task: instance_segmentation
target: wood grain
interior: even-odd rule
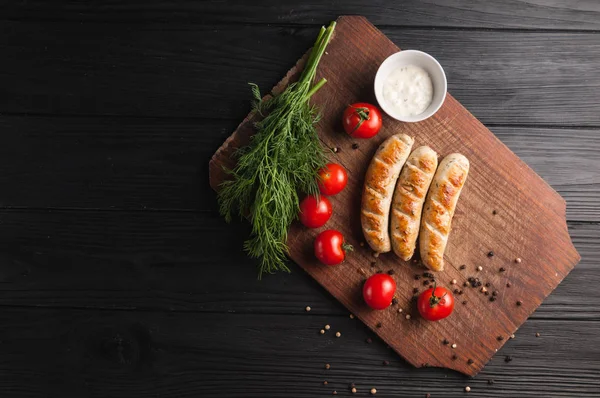
[[[342,396],[350,396],[349,383],[355,383],[359,391],[358,396],[367,396],[369,388],[377,388],[377,397],[424,397],[427,392],[434,397],[454,398],[463,394],[466,384],[472,388],[469,397],[539,397],[542,384],[544,397],[597,397],[600,347],[581,343],[595,338],[594,330],[600,326],[597,319],[578,323],[587,326],[581,331],[576,324],[551,320],[533,320],[524,325],[514,340],[510,340],[477,378],[468,379],[459,374],[441,369],[414,370],[376,339],[371,345],[364,342],[371,334],[355,319],[308,314],[280,316],[276,321],[269,315],[193,314],[183,313],[3,308],[0,314],[0,365],[3,369],[0,390],[2,397],[144,397],[153,396],[176,397],[301,397],[330,396],[335,389]],[[332,332],[322,336],[317,332],[326,323],[332,324]],[[342,331],[342,338],[333,338],[334,331]],[[503,361],[508,354],[514,359],[508,364]],[[530,339],[536,332],[541,332],[543,337]],[[323,368],[326,362],[332,366],[328,371]],[[495,385],[486,384],[492,378]]]
[[[292,0],[272,0],[250,3],[238,0],[218,1],[202,1],[184,0],[151,2],[131,1],[126,3],[112,2],[101,4],[72,2],[56,8],[41,0],[30,1],[0,6],[0,17],[10,20],[73,20],[102,22],[106,21],[133,22],[148,21],[174,24],[183,22],[233,24],[271,24],[276,23],[313,24],[334,19],[341,15],[361,13],[376,25],[475,28],[561,29],[570,30],[600,30],[600,5],[593,0],[588,0],[573,2],[553,0],[542,1],[520,0],[495,0],[492,4],[485,0],[430,0],[426,1],[408,0],[397,2],[378,0],[366,2],[354,0],[302,3]]]
[[[72,115],[106,115],[175,118],[223,118],[241,120],[248,111],[250,97],[247,82],[255,82],[266,90],[288,70],[313,41],[316,27],[244,26],[216,26],[196,24],[183,24],[168,28],[159,23],[129,23],[25,22],[4,22],[0,43],[3,61],[0,65],[0,113]],[[450,92],[484,123],[541,126],[600,126],[600,98],[595,94],[600,88],[600,82],[595,55],[600,52],[600,41],[597,33],[569,33],[468,31],[435,29],[430,30],[384,27],[383,32],[395,42],[409,48],[424,50],[439,59],[447,72]]]
[[[249,224],[240,221],[228,226],[218,215],[209,213],[128,211],[3,210],[0,217],[0,305],[63,308],[114,309],[118,310],[274,314],[303,314],[306,304],[313,308],[311,314],[345,316],[349,312],[298,266],[290,262],[291,272],[272,275],[257,281],[257,263],[248,259],[241,248],[250,231]],[[600,225],[585,223],[568,223],[574,244],[582,256],[582,261],[533,315],[533,319],[572,321],[599,319],[600,309],[595,304],[600,298],[600,291],[591,287],[600,284],[600,274],[597,270],[596,260],[600,255]],[[235,276],[224,281],[224,273]]]
[[[231,120],[187,120],[105,117],[0,116],[0,128],[4,137],[0,153],[0,206],[5,207],[116,209],[123,210],[161,210],[213,211],[217,209],[214,192],[207,188],[207,161],[239,122]],[[567,220],[600,222],[597,198],[600,194],[600,143],[596,138],[600,131],[592,129],[567,129],[493,126],[495,135],[540,175],[567,200]],[[352,142],[342,142],[342,151],[351,151]],[[574,175],[572,167],[579,172]]]
[[[367,276],[375,272],[372,268],[365,269],[373,258],[366,246],[357,250],[344,266],[332,268],[319,265],[312,252],[312,243],[316,234],[295,224],[291,227],[288,242],[291,257],[345,306],[354,313],[395,350],[415,366],[442,366],[472,375],[477,373],[517,327],[521,325],[577,263],[580,258],[571,243],[565,223],[565,201],[510,151],[449,94],[444,104],[435,116],[420,123],[402,124],[384,116],[384,127],[376,140],[364,141],[358,150],[338,152],[331,157],[348,168],[349,180],[346,189],[334,199],[336,211],[326,227],[341,230],[350,242],[362,241],[361,227],[356,222],[364,172],[374,151],[383,139],[394,133],[403,132],[416,138],[417,145],[428,145],[441,154],[460,152],[469,158],[472,166],[468,186],[464,189],[453,223],[453,232],[446,253],[446,270],[441,276],[448,285],[450,279],[457,279],[461,285],[468,275],[476,275],[492,284],[491,289],[500,291],[497,302],[490,303],[487,297],[469,288],[469,304],[456,306],[452,322],[428,323],[417,317],[409,321],[397,313],[395,307],[378,312],[368,310],[360,298],[360,287]],[[320,64],[317,79],[325,75],[335,91],[325,90],[317,92],[312,101],[324,107],[319,129],[321,141],[331,148],[348,139],[339,130],[339,114],[347,104],[361,100],[373,102],[372,81],[379,63],[399,49],[363,17],[341,17],[327,55]],[[383,254],[377,261],[384,270],[393,269],[398,275],[398,307],[415,316],[411,302],[413,288],[418,291],[412,276],[422,271],[412,263],[405,263]],[[210,164],[211,184],[215,189],[222,178],[222,159],[228,157],[237,146],[236,139],[248,135],[247,122],[217,152]],[[444,336],[465,348],[473,363],[452,361],[450,353],[439,348],[438,336]],[[514,257],[524,257],[525,265],[514,266]],[[482,263],[487,269],[479,274],[474,269]],[[507,275],[512,279],[513,288],[506,289]],[[373,45],[367,48],[362,44],[367,36]],[[485,257],[490,249],[496,253],[493,259]],[[469,268],[462,272],[457,268],[463,263]],[[508,269],[506,273],[499,273],[499,268]]]

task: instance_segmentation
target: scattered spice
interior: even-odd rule
[[[403,309],[402,308],[398,308],[397,312],[400,313],[404,312],[403,311]]]
[[[367,338],[366,341],[366,343],[371,344],[372,343],[372,339],[371,338]]]
[[[381,328],[382,327],[382,323],[380,322],[379,321],[376,325],[377,328]]]
[[[477,269],[477,271],[482,271],[483,269],[483,267],[482,266],[478,266]]]
[[[458,268],[461,270],[464,270],[466,267],[466,265],[462,265]]]
[[[423,283],[424,286],[426,286],[430,284],[430,280],[424,280]]]
[[[378,258],[380,254],[379,252],[373,252],[373,257]]]
[[[511,339],[514,339],[515,337],[514,333],[513,335],[512,333],[510,336]]]
[[[421,276],[417,274],[417,275],[414,276],[415,281],[416,280],[418,280],[422,277]]]
[[[515,261],[515,263],[521,263],[522,262],[521,258],[516,258]]]
[[[448,345],[449,343],[450,342],[446,339],[445,339],[441,342],[445,345]]]
[[[377,263],[376,261],[373,261],[370,263],[371,267],[375,267]]]
[[[387,360],[385,360],[381,363],[385,366],[388,366],[389,365],[389,361]]]
[[[497,336],[497,340],[500,341],[504,340],[504,337],[502,336]]]
[[[306,312],[310,312],[311,311],[311,307],[310,306],[306,306],[305,310]]]
[[[395,297],[394,296],[391,302],[392,305],[397,305],[398,303],[398,299]]]
[[[453,354],[451,358],[453,360],[457,360],[457,358],[458,358],[456,354]]]
[[[341,333],[340,332],[336,332],[335,336],[338,338],[341,337]]]
[[[370,391],[371,394],[373,395],[377,393],[377,390],[374,388],[373,387]]]
[[[415,293],[415,294],[419,292],[419,289],[415,287],[414,289],[413,287],[413,293]]]
[[[493,297],[494,296],[497,296],[499,292],[496,290],[492,292]]]
[[[337,391],[335,389],[332,393],[332,395],[337,395]]]
[[[412,319],[411,318],[411,315],[410,314],[406,314],[405,318],[408,320]]]
[[[466,287],[470,284],[468,282],[464,282],[463,285],[465,287]]]
[[[490,256],[490,258],[494,256],[494,252],[493,251],[489,251],[487,255],[489,258]]]
[[[466,392],[470,392],[471,390],[472,389],[468,386],[466,386],[465,389]]]
[[[326,385],[328,384],[328,381],[324,381],[323,384]]]
[[[484,293],[485,296],[489,296],[490,293],[487,291],[485,292]]]
[[[483,293],[489,292],[488,291],[486,287],[485,287],[483,287],[479,290]]]
[[[376,272],[377,274],[381,274],[382,272],[382,270],[377,270]]]
[[[497,299],[493,296],[488,299],[490,300],[488,301],[493,302]]]
[[[511,286],[511,282],[507,282],[506,285],[506,287],[510,288]]]
[[[354,395],[357,391],[358,390],[354,387],[353,388],[352,386],[351,391]]]
[[[424,272],[423,275],[424,277],[433,278],[434,278],[434,275],[432,273],[428,272]]]
[[[490,287],[492,285],[488,282],[486,282],[484,286],[486,287]]]
[[[325,331],[326,330],[330,330],[330,325],[328,324],[324,326]]]
[[[504,360],[507,364],[508,363],[512,361],[514,359],[510,356],[506,356]]]
[[[467,301],[465,300],[461,302],[463,303],[461,304],[466,305],[467,303]]]
[[[451,284],[455,285],[456,283],[457,285],[457,281],[458,280],[455,279],[451,280]]]
[[[474,363],[474,360],[473,360],[469,358],[467,361],[468,364],[471,365]]]
[[[391,269],[387,271],[387,274],[392,275],[394,275],[395,271],[392,269]]]
[[[494,384],[494,380],[492,379],[488,379],[487,383],[488,385],[492,385]]]
[[[499,270],[499,272],[504,272],[507,270],[503,267],[502,266]]]
[[[536,333],[535,336],[535,337],[539,337],[542,335],[540,333]]]
[[[431,398],[431,394],[430,393],[426,393],[425,398]]]
[[[463,294],[463,290],[461,289],[459,289],[458,292],[459,295],[462,295]]]
[[[455,343],[454,342],[451,346],[452,349],[456,349],[457,348],[457,344]]]
[[[352,314],[349,314],[350,319],[354,319],[356,317]]]
[[[328,364],[325,364],[325,369],[328,370],[330,369],[330,364],[326,363]]]
[[[496,215],[497,214],[497,210],[494,209],[492,212],[493,215]]]
[[[459,292],[459,289],[454,289],[453,293],[454,292],[456,294],[460,293]]]
[[[320,334],[324,334],[325,332],[325,330],[321,329],[320,332]]]
[[[517,306],[521,306],[522,305],[522,301],[520,300],[519,299],[516,303]]]
[[[340,148],[334,147],[331,149],[334,153],[338,153],[339,149]]]
[[[359,148],[359,144],[357,143],[353,143],[352,145],[352,149],[356,150],[357,149]]]

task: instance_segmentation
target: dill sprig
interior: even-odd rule
[[[317,109],[309,104],[309,98],[326,83],[326,78],[313,85],[316,69],[335,28],[335,21],[326,28],[322,27],[301,75],[298,81],[289,85],[282,93],[263,101],[258,85],[251,84],[254,110],[262,119],[255,124],[256,132],[249,144],[236,152],[237,164],[232,170],[227,170],[231,177],[221,184],[218,196],[221,213],[228,222],[236,215],[248,218],[252,225],[252,233],[243,246],[250,256],[259,259],[259,280],[263,273],[272,273],[276,271],[289,271],[286,262],[288,229],[297,216],[299,209],[299,193],[318,194],[317,171],[326,164],[325,152],[319,141],[315,126],[320,118]]]

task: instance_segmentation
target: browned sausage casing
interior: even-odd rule
[[[429,190],[425,203],[420,232],[420,254],[424,265],[435,271],[442,271],[444,266],[443,257],[451,228],[451,224],[457,202],[468,175],[469,169],[469,160],[462,154],[455,153],[447,156],[441,161]]]
[[[391,221],[391,240],[394,253],[404,261],[408,261],[413,255],[416,247],[416,243],[419,233],[422,211],[427,193],[435,173],[438,163],[437,153],[428,146],[421,146],[413,151],[408,158],[401,172],[395,189],[390,217]]]
[[[390,137],[381,144],[373,158],[366,173],[362,199],[361,214],[361,224],[366,241],[373,250],[378,253],[390,252],[391,248],[389,233],[389,214],[394,188],[402,167],[410,153],[414,139],[404,134],[398,134]]]

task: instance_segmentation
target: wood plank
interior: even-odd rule
[[[484,0],[430,0],[426,2],[415,0],[396,2],[377,0],[366,2],[354,0],[303,3],[293,0],[272,0],[257,2],[251,4],[241,1],[200,2],[189,0],[166,1],[149,3],[138,1],[130,1],[126,3],[114,2],[103,4],[94,4],[67,2],[60,6],[37,0],[0,6],[0,16],[5,19],[32,20],[75,20],[85,22],[117,21],[122,22],[158,21],[170,24],[183,22],[200,24],[207,23],[229,23],[242,24],[253,23],[320,24],[343,15],[359,14],[368,17],[374,24],[397,26],[430,26],[466,28],[495,28],[600,30],[600,5],[595,0],[587,0],[574,2],[555,0],[536,1],[528,0],[497,0],[492,3]]]
[[[559,284],[581,259],[572,244],[565,222],[566,206],[564,200],[505,146],[452,96],[447,94],[444,104],[434,116],[419,123],[400,123],[383,114],[384,125],[376,140],[368,140],[352,151],[337,151],[333,158],[348,169],[348,185],[332,202],[336,209],[326,228],[337,229],[357,248],[341,267],[324,267],[313,257],[313,241],[319,230],[308,230],[297,223],[291,225],[288,236],[289,256],[406,360],[418,368],[427,364],[453,369],[472,376],[477,374],[506,340]],[[464,154],[471,163],[468,189],[463,191],[453,223],[453,232],[444,256],[446,268],[444,273],[437,274],[439,284],[449,285],[451,278],[466,284],[467,276],[478,276],[501,294],[490,300],[475,289],[468,289],[461,305],[456,306],[451,321],[434,322],[408,321],[396,312],[396,306],[410,313],[415,309],[412,300],[424,287],[413,280],[413,274],[422,272],[416,261],[405,262],[390,254],[379,256],[376,263],[385,270],[393,269],[399,287],[396,291],[397,304],[383,311],[372,311],[364,303],[359,293],[364,280],[376,270],[363,268],[374,258],[369,246],[359,247],[355,243],[364,239],[358,218],[364,175],[371,158],[383,140],[401,132],[415,138],[417,145],[428,145],[443,156],[456,152]],[[350,103],[365,99],[372,103],[371,82],[381,61],[400,49],[363,17],[343,17],[338,19],[336,32],[327,49],[328,55],[321,60],[316,79],[326,78],[334,90],[320,89],[310,100],[315,104],[328,104],[320,111],[319,138],[330,148],[352,140],[339,134],[339,113]],[[210,165],[210,183],[215,190],[224,178],[222,167],[231,165],[231,156],[254,131],[250,123],[243,123],[214,155]],[[445,336],[467,347],[470,363],[458,363],[434,347],[433,334]],[[515,265],[515,257],[524,257],[523,264]],[[467,270],[459,270],[459,264],[466,264]],[[514,287],[509,289],[506,284],[509,279]],[[491,250],[496,254],[492,257],[485,255]],[[365,40],[373,44],[365,49]]]
[[[250,232],[247,223],[226,224],[216,215],[208,213],[198,214],[178,212],[48,211],[0,211],[0,305],[146,310],[237,313],[302,314],[306,305],[313,307],[313,314],[342,315],[348,312],[298,266],[291,264],[292,273],[267,276],[257,281],[256,263],[246,257],[241,245]],[[596,266],[600,253],[600,225],[585,223],[569,223],[569,232],[583,260],[533,315],[534,319],[592,320],[600,317],[596,302],[600,301],[600,291],[582,287],[600,285],[600,272]],[[236,276],[224,283],[224,275]]]
[[[271,87],[312,43],[316,27],[179,25],[175,28],[162,24],[120,23],[109,24],[69,22],[24,22],[2,22],[4,34],[0,38],[0,113],[24,113],[98,115],[133,115],[149,117],[177,117],[242,119],[248,109],[249,90],[246,83],[252,80],[266,89]],[[450,92],[484,123],[503,124],[600,126],[600,99],[595,94],[600,88],[600,75],[596,72],[600,41],[595,33],[574,33],[508,32],[406,29],[386,27],[382,31],[404,48],[416,48],[429,52],[440,60],[447,72]]]
[[[86,117],[75,118],[53,117],[0,116],[0,130],[4,132],[0,153],[0,205],[4,207],[32,207],[122,209],[139,210],[162,209],[179,209],[193,211],[214,211],[217,207],[214,192],[208,188],[206,176],[208,161],[213,153],[238,123],[232,120],[181,120],[132,118]],[[595,129],[567,129],[512,127],[493,127],[492,132],[539,174],[567,200],[567,219],[600,222],[597,200],[600,195],[600,143],[596,138],[600,131]],[[341,150],[352,150],[349,141]]]
[[[378,341],[366,345],[365,340],[370,334],[358,321],[343,317],[327,317],[310,314],[299,316],[196,314],[153,312],[5,309],[0,312],[0,366],[3,370],[0,387],[2,397],[146,397],[150,396],[175,397],[221,396],[226,397],[278,397],[289,394],[298,397],[326,396],[337,390],[340,396],[351,396],[348,385],[355,382],[361,396],[367,396],[370,388],[377,388],[377,397],[407,396],[422,397],[428,392],[434,397],[456,397],[462,395],[466,385],[471,386],[471,397],[537,397],[543,391],[543,397],[597,397],[600,347],[597,334],[598,320],[582,322],[564,322],[553,320],[533,320],[527,323],[478,377],[469,380],[456,373],[441,369],[413,369]],[[323,337],[317,333],[326,322],[332,325],[332,331]],[[335,331],[342,331],[342,337],[337,339],[331,335]],[[503,359],[509,354],[514,360],[507,364]],[[332,369],[324,370],[324,363],[329,363]],[[460,347],[455,352],[464,360]],[[381,365],[384,360],[390,361],[389,367]],[[543,334],[540,338],[533,337],[536,332]],[[486,384],[492,378],[495,385]]]

